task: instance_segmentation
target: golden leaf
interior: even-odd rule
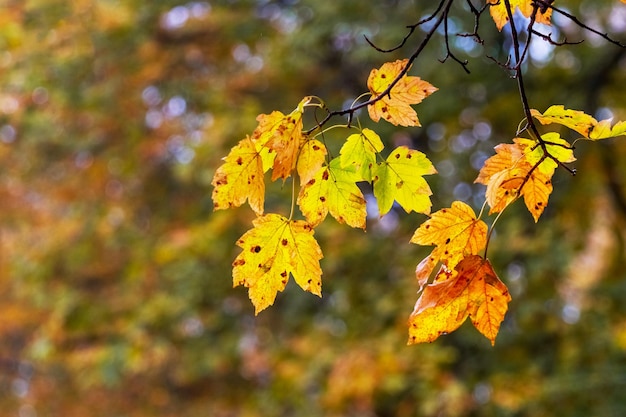
[[[302,212],[312,226],[316,226],[323,221],[329,212],[338,222],[347,224],[353,227],[366,228],[366,205],[364,197],[356,184],[360,179],[356,172],[355,166],[341,167],[340,158],[334,158],[329,165],[322,168],[301,188],[297,202]]]
[[[506,8],[506,4],[504,0],[488,0],[486,4],[490,4],[490,13],[498,29],[501,30],[509,21],[508,13]],[[532,0],[510,0],[511,13],[514,14],[518,7],[520,11],[525,17],[530,18],[533,12]],[[550,25],[550,20],[552,12],[552,9],[548,8],[544,11],[538,8],[535,17],[535,22]]]
[[[275,111],[268,115],[264,114],[258,116],[257,119],[259,123],[252,136],[253,141],[259,146],[267,149],[268,154],[274,154],[273,161],[273,166],[272,181],[280,178],[285,179],[289,177],[295,168],[303,139],[302,126],[303,128],[302,117],[304,105],[310,101],[310,97],[305,97],[294,111],[287,115],[285,115],[279,111]]]
[[[265,188],[262,158],[250,138],[246,137],[237,144],[224,159],[225,163],[219,167],[214,175],[212,182],[214,189],[212,195],[215,210],[241,206],[247,200],[256,214],[263,214],[264,207]]]
[[[233,262],[233,286],[243,285],[248,288],[250,298],[255,307],[255,315],[274,303],[277,292],[283,291],[288,281],[289,273],[293,276],[297,284],[303,289],[321,297],[321,277],[322,273],[319,262],[323,256],[320,248],[314,237],[314,231],[310,224],[304,221],[291,221],[284,217],[277,214],[270,214],[256,218],[253,222],[253,228],[245,233],[237,242],[237,246],[243,249]]]
[[[403,75],[387,94],[373,104],[368,106],[369,115],[373,121],[378,122],[381,117],[394,125],[409,126],[421,126],[415,110],[410,105],[419,103],[438,89],[419,77]],[[384,63],[380,69],[373,69],[370,73],[367,83],[372,98],[381,96],[409,63],[407,59]]]
[[[489,261],[476,255],[471,255],[462,259],[456,267],[454,273],[443,270],[440,274],[446,275],[448,279],[442,279],[426,286],[417,301],[409,320],[409,335],[408,344],[412,344],[435,341],[440,335],[454,331],[469,317],[477,330],[490,340],[493,346],[501,324],[508,308],[508,303],[511,299],[507,288],[497,276]]]
[[[436,246],[430,256],[434,259],[427,264],[433,266],[439,261],[444,263],[450,271],[463,258],[468,255],[478,254],[485,246],[488,227],[482,220],[477,219],[474,210],[468,205],[460,201],[454,201],[451,207],[440,210],[432,214],[431,218],[420,225],[411,239],[411,243],[422,245]]]

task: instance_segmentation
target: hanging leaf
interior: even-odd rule
[[[250,137],[246,137],[237,144],[224,159],[225,163],[219,167],[214,175],[212,182],[214,189],[212,195],[215,210],[225,209],[240,206],[247,200],[256,214],[263,214],[264,206],[265,189],[263,165],[261,157]]]
[[[486,194],[486,200],[490,207],[490,213],[499,213],[520,196],[524,196],[525,204],[536,222],[544,211],[552,190],[551,178],[557,164],[550,158],[543,158],[543,151],[535,141],[516,137],[513,144],[501,144],[495,147],[496,154],[486,161],[475,182],[487,185]],[[573,153],[569,153],[571,149],[560,146],[558,135],[554,137],[548,134],[547,138],[555,140],[554,145],[548,145],[559,149],[555,150],[555,154],[564,158],[564,162],[573,160]],[[563,140],[564,146],[570,146]]]
[[[505,0],[487,0],[487,4],[490,4],[490,13],[498,29],[501,30],[509,21],[509,16],[507,10]],[[532,0],[510,0],[510,4],[512,15],[518,8],[525,17],[530,18],[534,9]],[[540,7],[537,10],[535,17],[535,22],[550,25],[552,9],[546,8],[543,12]]]
[[[611,128],[611,120],[609,119],[598,122],[595,118],[581,111],[568,109],[565,109],[563,105],[552,105],[543,114],[532,108],[531,115],[544,125],[555,123],[565,126],[579,133],[585,138],[593,140],[597,140],[626,135],[626,121],[619,121]]]
[[[286,218],[277,214],[270,214],[256,218],[253,222],[253,228],[245,233],[237,242],[237,246],[243,249],[233,262],[233,286],[243,285],[248,288],[249,297],[255,307],[255,315],[274,303],[277,292],[283,291],[291,274],[302,289],[321,297],[321,277],[322,273],[319,262],[323,256],[320,248],[314,237],[314,231],[310,224],[304,221],[290,221]]]
[[[392,87],[391,91],[374,104],[368,106],[368,111],[371,119],[376,122],[382,118],[395,125],[408,126],[421,126],[416,113],[410,104],[417,104],[438,89],[419,77],[403,75],[397,83]],[[384,63],[380,69],[373,69],[370,73],[367,83],[372,98],[381,96],[404,69],[408,63],[408,59]]]
[[[345,168],[351,165],[355,166],[357,173],[361,180],[371,182],[373,178],[373,172],[376,166],[376,155],[385,148],[378,134],[367,128],[358,133],[350,135],[346,140],[340,151],[341,168]]]
[[[310,97],[305,97],[291,114],[285,115],[279,111],[275,111],[268,115],[263,114],[257,117],[259,124],[253,133],[252,138],[258,146],[266,148],[268,153],[276,155],[273,158],[273,166],[272,181],[280,178],[285,179],[289,177],[295,168],[303,138],[302,129],[302,114],[304,110],[304,106],[310,101]]]
[[[310,181],[313,177],[321,168],[326,159],[327,150],[324,144],[319,141],[314,139],[310,139],[305,142],[301,149],[297,164],[297,171],[300,178],[300,184],[303,185]]]
[[[449,333],[455,330],[469,317],[477,330],[491,341],[493,345],[507,310],[511,297],[505,284],[499,279],[489,261],[476,255],[471,255],[464,258],[459,262],[453,272],[443,267],[439,274],[445,277],[425,286],[419,298],[409,319],[409,335],[408,344],[412,344],[435,341],[440,335]]]
[[[426,263],[432,270],[438,261],[444,263],[449,270],[453,269],[458,262],[466,256],[476,254],[485,247],[488,227],[482,220],[477,219],[474,210],[464,202],[454,201],[451,207],[442,209],[432,214],[431,218],[420,225],[411,239],[411,243],[428,246],[436,246],[430,255],[431,260]],[[425,274],[426,270],[422,270],[419,274]]]
[[[334,158],[329,165],[321,168],[311,180],[301,188],[297,202],[308,222],[314,227],[323,221],[329,212],[338,222],[347,224],[353,227],[366,228],[366,205],[364,197],[356,184],[360,179],[354,166],[341,167],[340,158]]]
[[[515,138],[514,142],[522,147],[524,152],[524,157],[529,164],[534,165],[539,163],[537,169],[551,177],[558,165],[554,158],[562,163],[570,163],[577,160],[574,156],[573,149],[569,143],[561,138],[559,134],[555,132],[550,132],[541,136],[545,145],[545,149],[535,141],[529,139]]]
[[[428,158],[421,152],[400,146],[391,153],[385,162],[379,164],[374,179],[374,194],[378,203],[380,216],[385,215],[391,208],[395,200],[404,208],[407,213],[414,211],[429,215],[431,208],[430,196],[432,193],[430,187],[422,176],[436,173],[434,166]]]

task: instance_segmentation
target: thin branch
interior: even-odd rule
[[[532,29],[532,33],[540,37],[545,41],[555,46],[574,45],[580,44],[584,42],[584,40],[574,41],[569,41],[565,37],[563,41],[556,41],[551,38],[551,34],[544,34],[534,29]]]
[[[467,67],[468,63],[468,60],[462,61],[454,55],[450,48],[449,42],[448,19],[449,11],[451,6],[453,2],[451,0],[448,5],[444,13],[445,16],[444,21],[444,34],[446,49],[447,52],[445,57],[439,60],[442,64],[449,58],[451,58],[462,66],[463,70],[468,74],[471,74]]]
[[[581,21],[575,16],[563,10],[552,5],[552,1],[544,0],[533,0],[533,5],[537,5],[543,10],[551,9],[556,12],[566,17],[579,26],[584,29],[590,32],[594,33],[598,35],[609,42],[619,47],[626,48],[626,44],[621,43],[621,42],[610,37],[607,33],[603,33],[598,30],[591,27],[587,25]]]
[[[397,50],[403,47],[418,27],[430,21],[435,18],[442,8],[445,3],[445,0],[441,0],[436,10],[428,17],[423,19],[412,25],[405,26],[409,30],[401,42],[396,46],[389,49],[383,49],[376,46],[365,34],[364,37],[369,45],[379,52],[384,53],[389,53]]]
[[[324,118],[319,123],[303,133],[307,135],[322,127],[332,118],[336,116],[348,116],[348,126],[350,126],[352,119],[357,111],[381,100],[386,96],[390,96],[391,91],[395,86],[408,72],[413,63],[422,52],[445,18],[446,14],[442,13],[432,27],[426,34],[422,41],[408,59],[407,63],[385,90],[375,97],[359,104],[353,105],[346,109],[332,111],[328,112]],[[440,11],[443,4],[447,4],[448,9],[455,0],[442,0],[437,10]]]

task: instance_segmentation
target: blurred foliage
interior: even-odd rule
[[[320,300],[290,284],[274,306],[255,318],[244,288],[231,289],[230,264],[238,252],[233,243],[249,225],[253,215],[248,208],[212,213],[210,180],[222,155],[256,126],[256,114],[291,110],[304,95],[320,95],[335,109],[363,92],[369,69],[411,52],[412,44],[389,56],[369,48],[363,34],[382,47],[394,46],[405,35],[405,28],[430,12],[430,1],[384,0],[371,5],[355,0],[212,1],[204,2],[117,0],[4,0],[0,16],[0,408],[6,416],[464,416],[573,416],[616,416],[626,414],[626,183],[626,143],[623,138],[579,146],[576,178],[559,171],[549,206],[537,226],[521,206],[503,215],[489,251],[494,266],[511,290],[513,301],[494,348],[468,325],[430,345],[406,347],[406,321],[418,291],[412,270],[425,251],[407,242],[423,216],[392,212],[383,219],[369,218],[367,234],[327,221],[316,234],[324,251],[324,297]],[[508,44],[487,18],[479,26],[485,45],[455,37],[454,51],[470,60],[468,76],[455,62],[439,63],[446,54],[441,37],[430,45],[412,71],[441,89],[419,108],[423,128],[399,130],[382,124],[377,129],[388,142],[408,143],[428,153],[442,175],[432,179],[435,209],[461,198],[480,208],[482,188],[471,183],[495,144],[511,139],[523,114],[515,82],[487,56],[506,61]],[[581,45],[533,49],[527,72],[531,105],[543,112],[551,103],[626,120],[626,52],[555,16],[554,39],[587,40]],[[624,41],[626,34],[626,6],[614,0],[567,0],[559,3],[588,23]],[[458,19],[450,22],[455,32],[472,31],[474,22],[465,18],[466,2],[458,2]],[[287,193],[277,184],[269,206],[280,211]]]

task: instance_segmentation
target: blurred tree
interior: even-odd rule
[[[0,13],[0,405],[6,415],[38,416],[280,416],[553,415],[555,408],[565,415],[623,415],[626,378],[625,191],[624,140],[578,147],[577,177],[558,172],[550,205],[538,225],[518,206],[502,217],[489,255],[514,296],[495,348],[467,327],[430,345],[405,348],[406,317],[415,300],[412,268],[427,252],[407,243],[420,218],[393,211],[382,219],[369,218],[367,236],[328,221],[315,235],[324,249],[324,298],[320,300],[289,285],[273,308],[255,318],[243,289],[231,289],[230,264],[238,252],[233,244],[253,219],[249,210],[212,213],[210,181],[222,155],[255,127],[255,115],[277,109],[287,111],[305,95],[317,94],[337,109],[363,91],[369,69],[403,56],[410,47],[383,56],[365,43],[364,34],[381,46],[398,44],[408,25],[432,12],[429,2],[384,1],[367,8],[359,1],[228,1],[198,2],[118,0],[5,0]],[[446,53],[442,42],[430,44],[416,70],[441,90],[419,109],[423,128],[400,130],[381,125],[378,133],[390,143],[408,143],[428,153],[441,175],[431,181],[438,208],[460,198],[480,206],[481,187],[471,182],[496,143],[510,141],[522,116],[516,84],[487,55],[505,61],[510,47],[494,26],[482,23],[484,46],[459,36],[451,47],[461,59],[469,59],[469,76],[455,62],[439,63]],[[626,119],[626,53],[555,15],[554,38],[587,39],[582,45],[531,49],[526,77],[533,108],[542,109],[556,102],[597,115]],[[626,31],[626,6],[615,1],[570,0],[562,6],[591,25],[622,40]],[[474,22],[454,17],[449,22],[451,32],[472,32]],[[280,205],[287,194],[277,184],[268,206]],[[467,4],[454,2],[460,17]]]

